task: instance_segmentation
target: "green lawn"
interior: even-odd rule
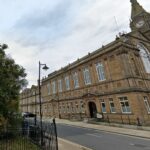
[[[31,142],[27,139],[22,137],[18,137],[20,138],[17,138],[6,141],[2,140],[4,141],[0,140],[0,150],[40,150],[40,148]]]

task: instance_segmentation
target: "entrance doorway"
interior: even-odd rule
[[[89,102],[89,106],[90,116],[92,118],[96,118],[97,111],[96,104],[93,102]]]

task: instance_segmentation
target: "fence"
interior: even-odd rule
[[[145,121],[140,118],[136,117],[132,114],[121,114],[115,113],[117,114],[106,113],[108,114],[102,114],[103,117],[99,119],[96,120],[100,122],[113,123],[125,124],[132,125],[142,125],[144,122]]]
[[[43,124],[43,126],[42,131],[38,122],[37,125],[34,125],[32,121],[29,121],[25,120],[22,125],[22,128],[14,128],[0,129],[0,150],[58,150],[58,147],[57,134],[55,121],[54,119],[51,123]],[[42,138],[42,142],[41,144],[41,140]]]

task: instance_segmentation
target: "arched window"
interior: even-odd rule
[[[145,69],[147,73],[150,73],[150,54],[147,49],[148,48],[144,48],[146,47],[142,44],[140,42],[137,46],[137,47],[140,51],[140,55],[142,59]]]

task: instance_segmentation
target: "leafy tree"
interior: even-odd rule
[[[0,46],[0,125],[2,125],[3,123],[4,126],[9,125],[11,125],[14,120],[13,119],[14,115],[16,114],[18,110],[18,106],[19,94],[20,90],[27,84],[27,80],[25,78],[26,76],[25,69],[19,65],[15,63],[15,61],[11,58],[6,55],[4,50],[7,49],[7,45],[5,44],[1,45]]]

